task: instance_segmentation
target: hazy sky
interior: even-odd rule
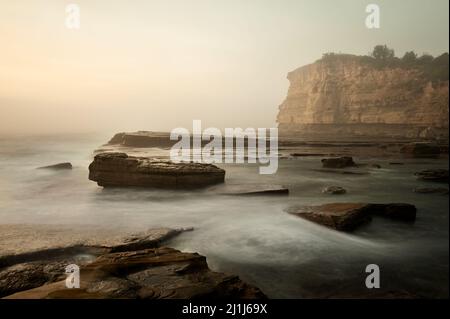
[[[38,134],[56,132],[156,130],[169,130],[179,126],[191,128],[193,119],[202,119],[204,126],[227,127],[274,127],[278,108],[286,94],[289,83],[286,78],[288,72],[298,67],[316,61],[325,51],[366,54],[377,44],[388,44],[399,56],[408,50],[436,55],[449,50],[449,0],[220,0],[72,0],[0,0],[0,133],[29,133]],[[365,6],[370,3],[380,4],[381,12],[381,29],[367,29],[365,25]],[[77,30],[68,29],[65,24],[66,15],[65,8],[68,3],[77,3],[81,10],[81,28]]]

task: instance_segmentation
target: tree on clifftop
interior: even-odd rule
[[[376,45],[371,55],[377,60],[382,61],[386,61],[386,62],[395,58],[395,53],[393,49],[389,49],[386,45]]]

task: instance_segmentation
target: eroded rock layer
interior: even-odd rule
[[[175,163],[170,161],[140,157],[129,156],[124,153],[102,153],[95,156],[94,160],[89,167],[89,180],[96,181],[99,186],[108,187],[141,187],[164,188],[191,188],[207,186],[224,182],[225,171],[211,164],[195,163]]]
[[[287,97],[280,107],[277,119],[280,136],[286,136],[312,138],[354,138],[358,137],[427,139],[434,138],[448,138],[448,81],[430,82],[419,69],[398,67],[378,68],[357,56],[343,55],[331,60],[323,59],[312,64],[301,67],[287,74],[290,85]]]

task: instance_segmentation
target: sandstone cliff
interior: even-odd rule
[[[278,116],[279,132],[281,136],[336,139],[349,138],[385,138],[389,137],[417,139],[424,138],[448,138],[448,79],[432,82],[420,68],[409,67],[378,67],[367,60],[371,58],[348,55],[336,55],[331,59],[324,58],[312,64],[301,67],[288,74],[290,85],[287,97],[280,107]]]

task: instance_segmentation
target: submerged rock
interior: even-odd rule
[[[403,203],[393,203],[389,204],[369,204],[368,209],[371,214],[373,214],[385,217],[392,219],[410,222],[415,221],[417,209],[414,205]]]
[[[47,166],[40,167],[37,169],[51,169],[55,170],[66,169],[72,169],[72,164],[69,162],[63,162],[65,163],[60,163]]]
[[[207,190],[214,192],[225,195],[289,195],[289,189],[281,185],[269,184],[270,185],[262,184],[240,184],[232,185],[227,184],[219,186],[215,186]]]
[[[414,193],[427,194],[447,194],[449,193],[449,189],[448,188],[436,187],[416,187],[418,188],[414,188],[413,191]]]
[[[354,162],[352,157],[350,157],[344,156],[346,157],[328,158],[322,159],[322,164],[324,168],[341,168],[352,167],[356,166],[356,163]]]
[[[435,143],[419,142],[413,142],[415,143],[410,143],[405,145],[401,147],[400,152],[406,155],[408,155],[414,157],[436,157],[440,155],[441,151],[440,147],[436,144]]]
[[[393,219],[405,221],[414,221],[416,217],[416,207],[413,205],[400,203],[386,204],[349,203],[332,203],[318,206],[293,207],[286,209],[288,213],[295,215],[339,231],[351,231],[355,229],[359,226],[370,221],[372,215],[377,215]]]
[[[317,206],[293,207],[287,210],[288,213],[298,216],[322,225],[341,231],[351,231],[353,230],[362,224],[367,223],[371,218],[367,210],[367,204],[355,203],[333,203]]]
[[[102,153],[95,156],[94,160],[89,166],[89,180],[96,181],[99,186],[108,187],[144,187],[167,188],[194,188],[207,186],[224,182],[225,171],[211,164],[193,163],[175,163],[171,161],[129,156],[124,153]]]
[[[448,169],[427,169],[429,170],[425,170],[415,173],[415,174],[418,178],[419,179],[427,181],[438,182],[448,183],[449,181],[449,173]]]
[[[327,194],[345,194],[346,192],[347,191],[343,188],[338,186],[328,186],[322,189],[322,193]]]

